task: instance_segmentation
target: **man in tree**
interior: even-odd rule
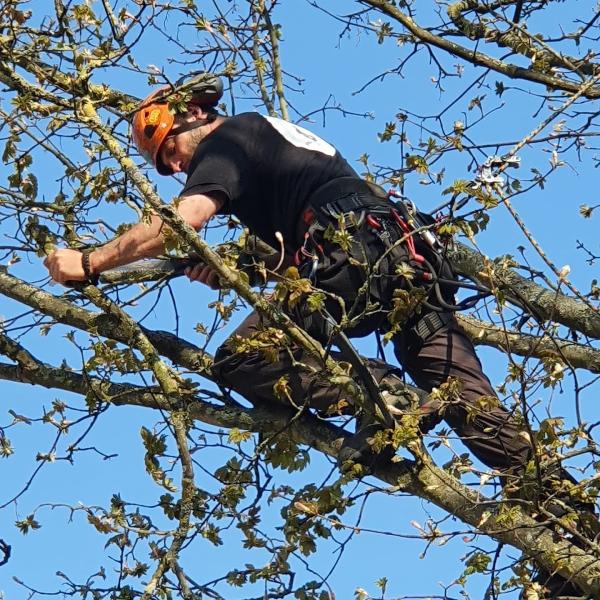
[[[199,231],[214,214],[233,214],[253,233],[275,248],[282,244],[288,264],[293,264],[323,295],[313,297],[314,303],[288,303],[291,317],[323,344],[331,342],[330,318],[343,325],[347,336],[363,336],[378,330],[389,335],[399,362],[417,385],[429,393],[436,387],[438,401],[412,408],[388,396],[394,412],[411,412],[420,418],[420,430],[424,433],[443,417],[480,461],[502,473],[505,483],[515,490],[533,451],[531,440],[511,413],[501,405],[469,341],[457,325],[452,310],[454,290],[452,284],[433,285],[445,266],[421,235],[413,235],[382,190],[363,181],[331,145],[306,130],[282,120],[250,113],[225,118],[214,110],[222,90],[218,81],[208,76],[192,86],[186,112],[174,115],[163,90],[148,96],[133,118],[133,139],[140,153],[163,175],[184,172],[188,177],[176,209],[183,220]],[[260,349],[273,343],[272,329],[252,312],[216,354],[213,374],[223,386],[231,387],[253,403],[274,402],[276,385],[285,382],[283,394],[296,406],[309,406],[327,415],[347,411],[348,398],[320,375],[323,366],[298,348],[284,342],[278,349],[277,360]],[[148,223],[139,223],[120,236],[93,251],[57,250],[44,261],[53,279],[58,282],[93,280],[102,271],[164,252],[163,222],[154,214]],[[353,441],[342,449],[340,461],[375,461],[368,444],[380,426],[367,419]],[[382,389],[398,380],[397,370],[382,362],[368,361],[370,372]],[[216,272],[200,264],[187,270],[188,278],[218,288]]]

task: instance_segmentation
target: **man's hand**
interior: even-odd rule
[[[185,271],[186,276],[192,281],[198,281],[207,285],[213,290],[217,290],[221,288],[219,277],[216,271],[213,270],[212,267],[200,263],[194,266],[186,268]]]
[[[50,275],[54,281],[63,284],[69,281],[83,281],[87,280],[82,263],[82,253],[76,250],[70,249],[59,249],[48,256],[44,261],[44,265],[48,270]]]

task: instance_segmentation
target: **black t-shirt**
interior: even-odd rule
[[[188,178],[181,196],[218,191],[225,195],[226,201],[219,212],[234,215],[255,234],[274,247],[278,247],[274,233],[280,231],[288,248],[294,245],[301,213],[312,193],[323,184],[340,177],[359,177],[356,173],[335,149],[317,136],[297,126],[282,120],[253,113],[245,113],[226,119],[198,145],[188,169]]]

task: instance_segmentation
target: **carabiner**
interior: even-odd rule
[[[424,257],[416,252],[416,248],[414,242],[413,236],[413,232],[409,226],[401,217],[396,210],[397,209],[391,208],[391,213],[393,217],[396,222],[400,227],[407,237],[406,242],[410,257],[414,260],[419,263],[423,263],[426,259]]]

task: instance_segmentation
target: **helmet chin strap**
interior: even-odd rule
[[[176,128],[173,128],[169,134],[165,137],[173,137],[182,133],[193,130],[206,125],[214,122],[218,116],[217,114],[209,113],[205,118],[193,121],[186,122]]]
[[[172,129],[170,133],[165,138],[165,140],[171,137],[174,137],[178,135],[198,128],[214,122],[218,115],[215,113],[209,113],[205,118],[186,122],[176,128]],[[168,174],[172,175],[173,173],[162,161],[159,153],[156,158],[158,171],[162,174],[168,175]],[[162,164],[162,172],[161,170],[161,166]]]

